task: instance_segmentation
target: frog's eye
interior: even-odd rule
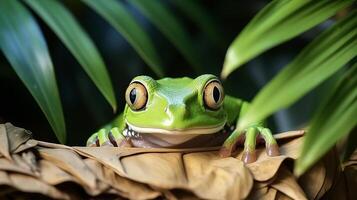
[[[137,110],[143,109],[146,105],[148,97],[147,92],[147,91],[144,85],[138,82],[132,82],[128,87],[126,91],[125,98],[127,103],[131,109],[136,111]]]
[[[213,80],[207,83],[206,85],[203,94],[204,105],[210,109],[215,110],[219,108],[222,104],[224,97],[224,93],[223,88],[221,84],[218,80]]]

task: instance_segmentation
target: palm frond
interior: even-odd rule
[[[253,99],[251,107],[239,122],[238,127],[243,128],[252,123],[263,119],[275,112],[290,105],[321,83],[336,72],[357,55],[357,12],[353,12],[347,17],[336,24],[332,27],[325,31],[311,42],[300,54],[262,89]]]
[[[52,62],[50,58],[47,46],[43,36],[38,25],[31,14],[29,12],[20,2],[9,0],[0,0],[0,45],[1,49],[15,71],[32,95],[45,115],[60,142],[64,143],[66,139],[66,134],[65,123],[59,94]]]
[[[119,1],[111,0],[102,1],[92,0],[81,0],[83,2],[94,10],[101,16],[110,24],[120,33],[121,33],[148,65],[160,78],[164,75],[164,70],[161,64],[161,60],[149,36],[143,29],[136,21],[130,13],[125,9],[123,4]]]
[[[330,149],[332,148],[335,143],[350,132],[357,124],[357,61],[344,75],[331,91],[328,98],[323,102],[314,116],[310,124],[310,128],[306,135],[306,136],[301,153],[302,156],[298,159],[294,170],[296,175],[301,175],[326,153]]]
[[[150,1],[134,0],[128,1],[135,6],[156,26],[175,46],[178,50],[197,72],[202,73],[204,70],[200,57],[195,48],[188,33],[180,22],[169,10],[162,2],[158,1]]]
[[[81,27],[69,11],[60,3],[56,0],[37,0],[35,1],[29,0],[24,1],[40,16],[61,40],[75,57],[103,95],[115,111],[116,109],[116,100],[110,78],[103,60],[94,44],[88,35]]]
[[[265,7],[257,14],[232,43],[228,49],[225,59],[221,75],[224,78],[248,61],[269,49],[296,36],[322,22],[333,15],[341,9],[353,3],[353,0],[321,0],[317,1],[309,0],[274,0]]]

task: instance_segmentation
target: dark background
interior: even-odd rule
[[[36,17],[46,39],[54,65],[67,127],[67,145],[84,145],[88,137],[99,128],[111,120],[115,115],[106,101],[74,58],[56,36],[40,19]],[[257,12],[270,1],[261,0],[247,1],[225,0],[203,0],[199,1],[206,11],[210,14],[217,24],[221,37],[222,42],[218,44],[211,41],[207,35],[199,30],[196,25],[169,0],[162,0],[185,26],[195,46],[199,52],[205,67],[204,72],[219,75],[227,48],[232,41]],[[134,76],[144,74],[157,78],[123,37],[99,16],[79,1],[68,0],[63,2],[93,39],[105,62],[113,84],[117,99],[119,112],[124,108],[124,93],[127,85]],[[330,20],[299,36],[262,54],[231,74],[224,84],[226,93],[246,100],[250,101],[264,85],[304,47],[319,33],[331,24]],[[11,122],[16,126],[23,127],[32,131],[36,139],[53,142],[57,141],[45,117],[37,104],[9,64],[2,53],[0,54],[0,123]],[[129,10],[150,35],[164,63],[166,74],[171,77],[178,77],[185,76],[194,77],[198,75],[169,41],[135,8],[123,1]],[[322,86],[312,92],[290,108],[279,112],[269,118],[269,125],[275,133],[298,128],[304,126],[309,118],[324,87]]]

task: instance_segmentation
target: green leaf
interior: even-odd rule
[[[61,40],[66,46],[78,61],[82,67],[95,84],[115,111],[116,109],[116,101],[111,81],[103,61],[97,49],[92,41],[85,31],[81,27],[69,11],[61,4],[55,0],[26,0],[25,2],[40,16]]]
[[[244,29],[229,47],[227,51],[221,76],[225,78],[232,72],[253,58],[267,50],[275,46],[296,36],[322,22],[333,15],[339,10],[351,4],[355,0],[321,0],[317,1],[313,0],[274,0],[261,10]]]
[[[117,31],[123,35],[123,36],[133,47],[153,71],[161,78],[164,74],[162,65],[158,55],[150,38],[135,20],[131,14],[126,10],[124,6],[120,1],[110,0],[103,1],[93,0],[81,0],[83,2],[94,10],[100,15],[108,21]]]
[[[323,104],[322,103],[312,120],[310,125],[310,129],[306,134],[300,158],[297,161],[295,166],[294,173],[298,176],[302,174],[332,148],[335,143],[349,133],[357,124],[357,61],[346,73],[345,75],[336,85],[331,91],[329,96]]]
[[[168,39],[174,44],[179,51],[184,57],[192,66],[198,72],[202,72],[203,70],[199,56],[188,34],[185,30],[183,26],[175,16],[169,12],[167,7],[165,7],[163,3],[157,0],[158,1],[129,0],[131,1],[127,1],[132,4],[138,8]]]
[[[218,24],[215,20],[215,18],[209,13],[199,4],[197,0],[174,0],[173,2],[189,17],[190,17],[201,30],[208,35],[211,40],[218,46],[222,46],[225,42],[225,38],[222,37],[222,33]]]
[[[47,118],[51,126],[60,142],[64,143],[66,139],[65,123],[61,104],[59,94],[52,63],[45,40],[37,24],[32,16],[26,8],[17,1],[13,0],[0,0],[0,45],[1,49],[15,71],[37,102]]]
[[[280,109],[287,107],[296,101],[336,72],[357,55],[357,12],[355,12],[339,22],[332,27],[325,31],[312,42],[287,66],[257,94],[253,100],[250,108],[244,116],[239,120],[238,128],[242,129],[255,122],[263,119]]]
[[[222,33],[221,29],[213,16],[209,13],[199,4],[197,0],[173,0],[173,3],[192,20],[199,29],[208,36],[209,39],[217,46],[221,48],[227,48],[224,46],[226,43],[226,38],[222,37],[223,33]]]

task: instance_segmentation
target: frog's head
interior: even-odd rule
[[[172,143],[179,143],[192,138],[198,135],[216,133],[222,129],[226,122],[227,118],[227,114],[223,108],[224,92],[220,82],[216,76],[207,74],[193,79],[185,77],[183,78],[167,78],[155,80],[148,76],[139,76],[134,78],[128,86],[125,96],[127,104],[124,113],[124,118],[129,129],[141,134],[151,134],[161,138],[166,138]]]

